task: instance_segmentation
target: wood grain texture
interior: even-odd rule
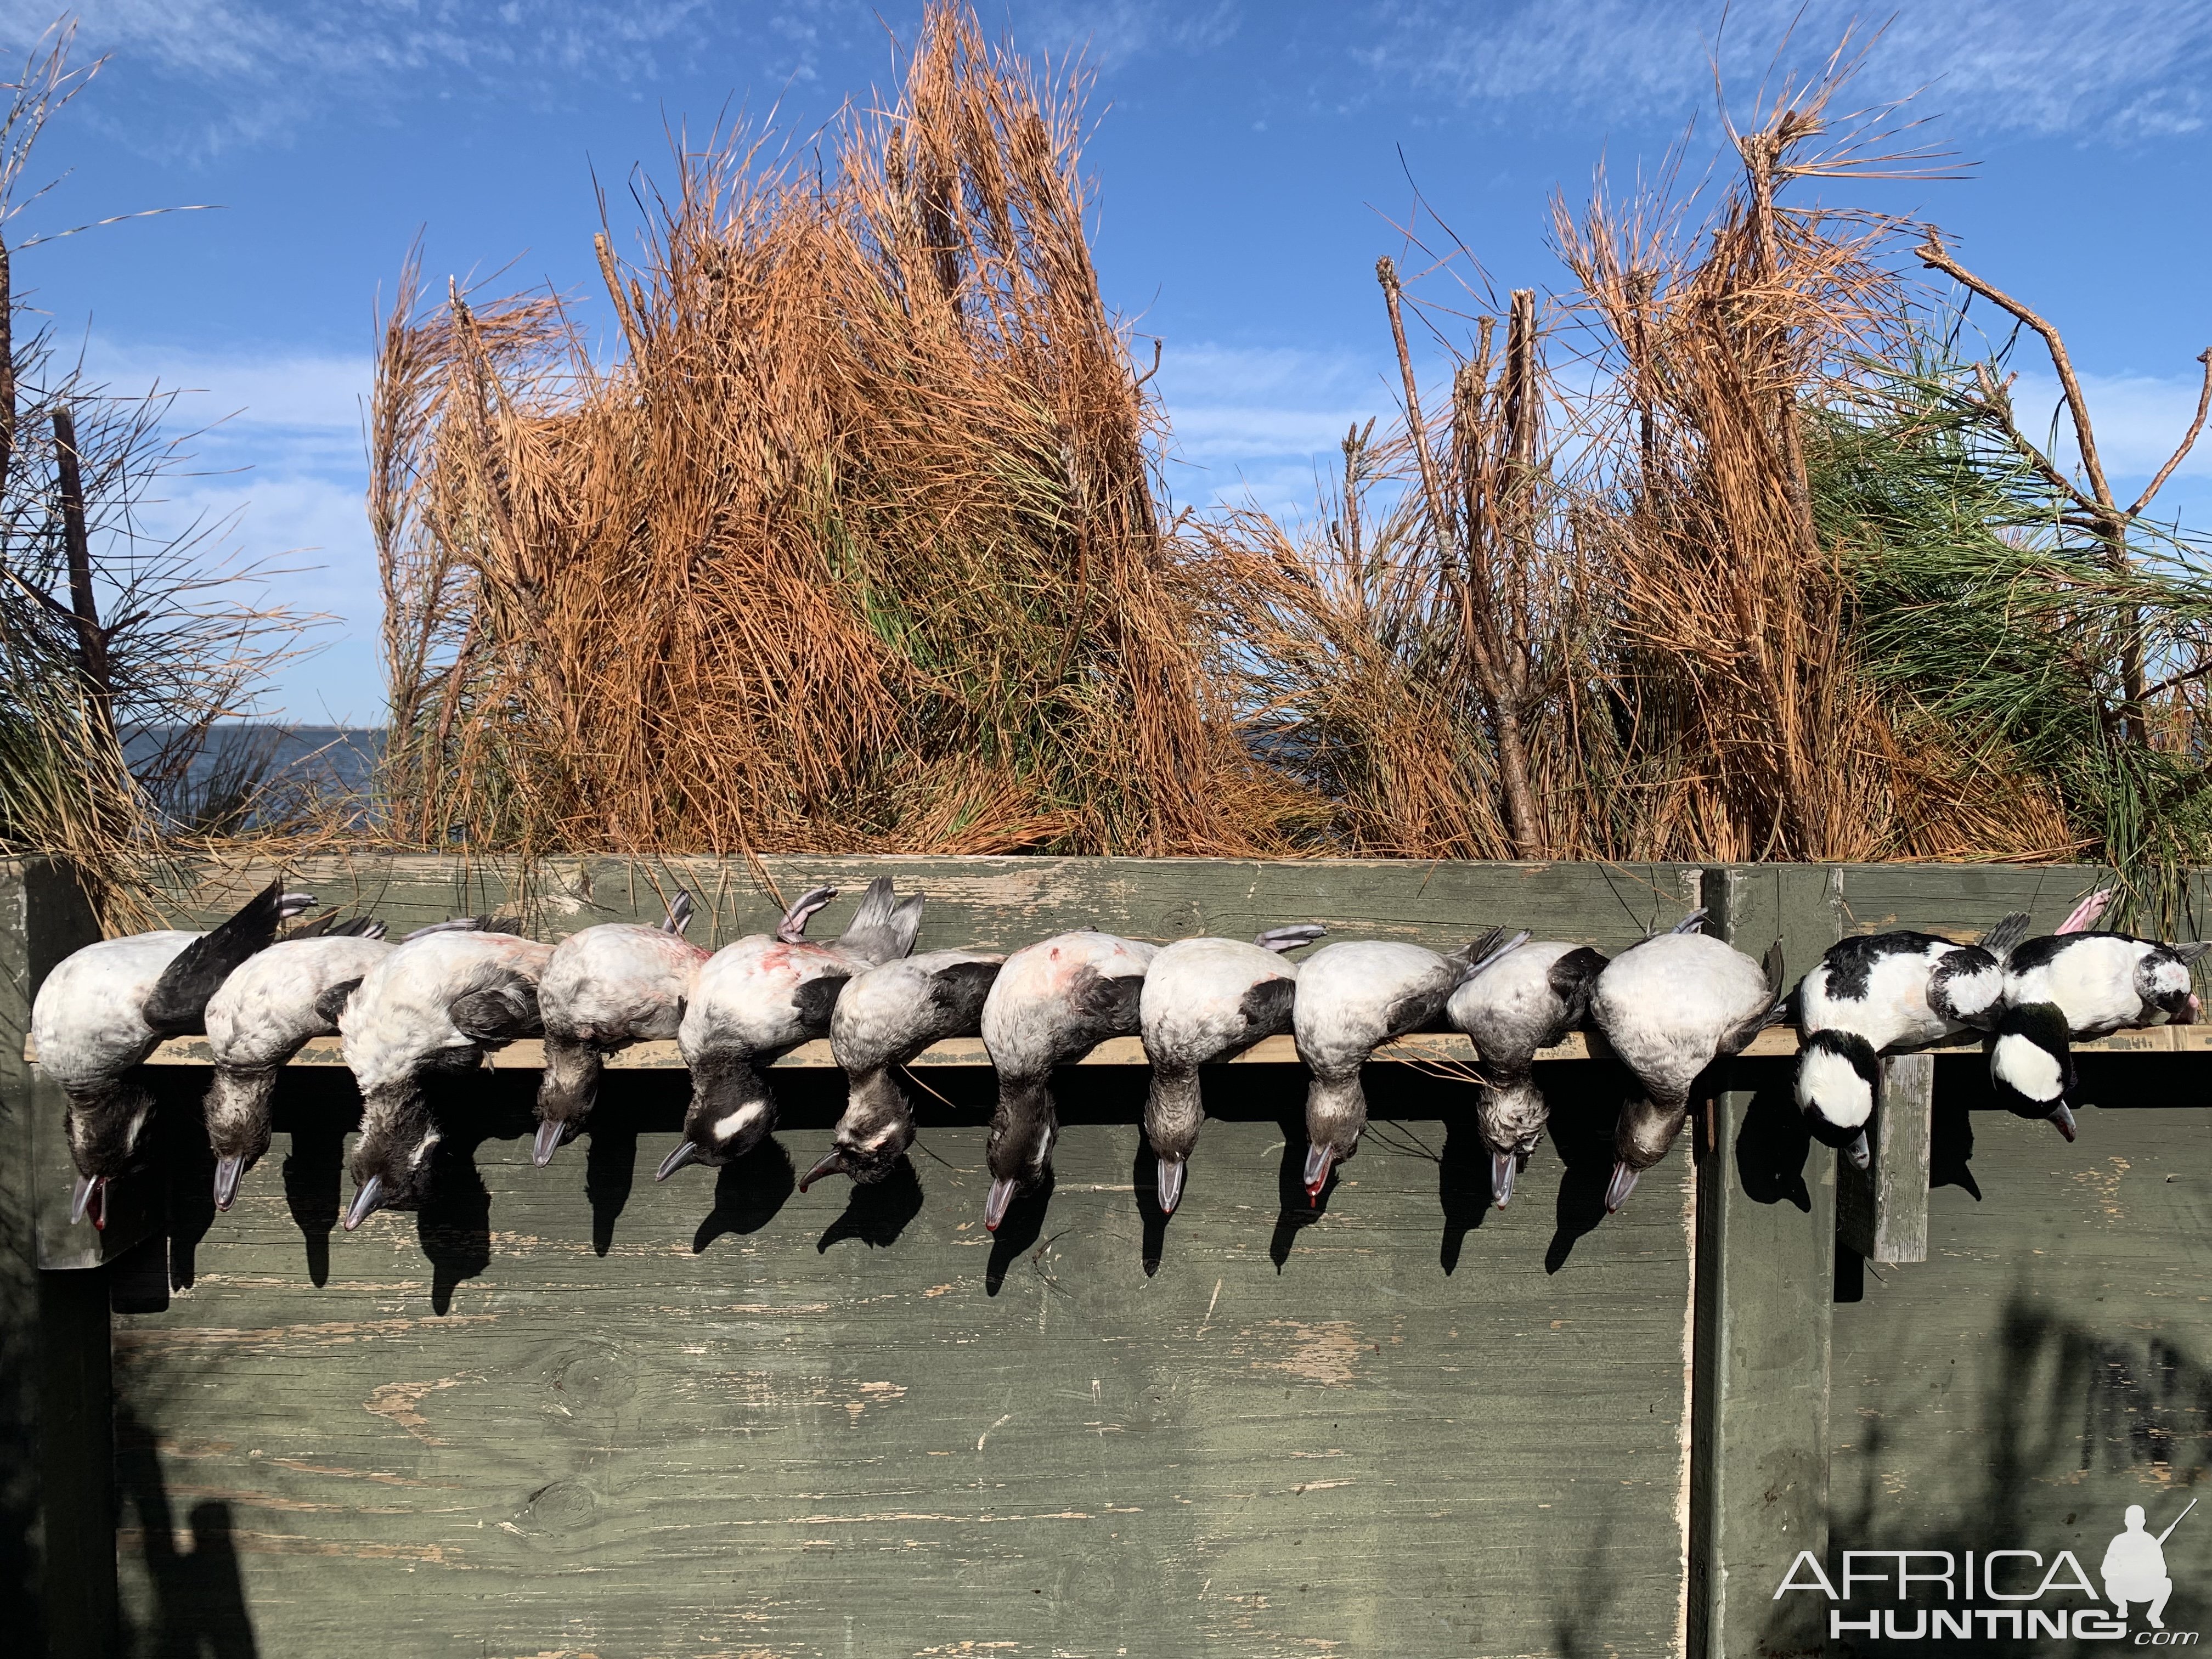
[[[1881,1096],[1867,1130],[1871,1156],[1869,1167],[1860,1170],[1846,1158],[1837,1162],[1838,1240],[1867,1261],[1889,1265],[1926,1260],[1935,1055],[1923,1052],[1884,1058]]]
[[[791,1172],[828,1147],[834,1079],[793,1079],[778,1141],[744,1169],[655,1186],[648,1172],[677,1136],[674,1105],[651,1078],[613,1079],[593,1139],[543,1171],[528,1163],[526,1079],[473,1085],[497,1134],[472,1148],[481,1191],[435,1218],[384,1214],[332,1239],[341,1143],[325,1075],[286,1079],[292,1168],[263,1167],[185,1252],[191,1282],[167,1310],[118,1324],[125,1607],[137,1652],[159,1652],[188,1617],[173,1585],[231,1571],[263,1652],[400,1654],[1550,1654],[1674,1651],[1681,1542],[1687,1165],[1656,1171],[1632,1212],[1598,1223],[1613,1081],[1595,1066],[1562,1110],[1571,1166],[1541,1151],[1508,1211],[1494,1212],[1459,1089],[1395,1067],[1372,1075],[1378,1121],[1316,1217],[1298,1191],[1300,1082],[1266,1067],[1208,1077],[1213,1105],[1181,1212],[1159,1226],[1126,1073],[1065,1083],[1056,1190],[993,1240],[980,1225],[987,1079],[950,1079],[957,1108],[926,1107],[914,1185],[856,1195],[841,1182],[794,1195]],[[319,1218],[324,1284],[295,1216]]]
[[[2069,1146],[2047,1127],[1994,1109],[1981,1066],[1948,1057],[1938,1060],[1929,1258],[1894,1270],[1845,1261],[1834,1319],[1831,1572],[1841,1549],[2029,1549],[2049,1561],[2071,1549],[2093,1579],[2129,1504],[2143,1504],[2153,1533],[2172,1522],[2190,1498],[2212,1492],[2212,1118],[2199,1066],[2084,1062],[2080,1140]],[[2212,1627],[2212,1537],[2202,1504],[2165,1546],[2175,1592],[2164,1621],[2184,1632]],[[1869,1652],[1854,1639],[1835,1651]],[[2145,1631],[2139,1604],[2130,1628]]]

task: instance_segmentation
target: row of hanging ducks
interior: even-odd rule
[[[279,930],[315,903],[275,884],[212,933],[149,933],[89,945],[58,965],[39,990],[32,1024],[41,1066],[68,1094],[68,1139],[78,1174],[72,1216],[103,1223],[106,1184],[132,1164],[153,1103],[139,1068],[164,1037],[204,1033],[215,1062],[205,1107],[221,1209],[269,1146],[275,1073],[313,1036],[337,1034],[364,1100],[348,1231],[380,1207],[416,1208],[425,1197],[440,1133],[423,1084],[479,1066],[491,1048],[530,1036],[545,1044],[532,1157],[541,1167],[588,1125],[604,1058],[638,1041],[675,1039],[693,1082],[683,1138],[657,1176],[741,1159],[775,1128],[776,1102],[762,1066],[799,1043],[826,1036],[850,1088],[832,1147],[799,1186],[838,1173],[865,1184],[890,1176],[915,1137],[898,1069],[945,1038],[980,1036],[999,1078],[984,1222],[995,1231],[1014,1196],[1047,1180],[1057,1129],[1051,1074],[1109,1036],[1139,1036],[1152,1071],[1143,1127],[1157,1156],[1159,1206],[1176,1210],[1203,1121],[1200,1069],[1287,1030],[1310,1073],[1304,1182],[1313,1200],[1358,1146],[1369,1115],[1360,1067],[1383,1042],[1420,1030],[1463,1031],[1480,1056],[1476,1127],[1492,1157],[1493,1201],[1504,1207],[1549,1117],[1532,1068],[1536,1054],[1579,1029],[1601,1033],[1636,1085],[1620,1111],[1607,1209],[1615,1211],[1679,1135],[1698,1077],[1770,1025],[1794,1017],[1802,1033],[1796,1095],[1813,1135],[1864,1167],[1882,1057],[1970,1030],[1987,1033],[1996,1092],[2011,1109],[2074,1137],[2072,1042],[2134,1026],[2195,1019],[2190,966],[2212,945],[2165,945],[2093,928],[2109,895],[2092,894],[2053,935],[2027,940],[2026,915],[2010,915],[1975,944],[1905,931],[1845,939],[1785,1000],[1780,942],[1759,963],[1699,931],[1705,911],[1614,955],[1499,929],[1448,953],[1392,940],[1332,942],[1292,961],[1327,932],[1316,923],[1276,927],[1251,940],[1194,937],[1162,946],[1093,931],[1070,931],[1006,954],[956,949],[913,954],[923,901],[877,878],[834,944],[807,939],[808,920],[836,895],[821,886],[793,902],[776,927],[710,952],[684,938],[694,906],[679,892],[662,924],[596,925],[547,945],[481,917],[436,924],[392,943],[380,922],[321,918],[280,941]]]

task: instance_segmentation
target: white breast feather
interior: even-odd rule
[[[2026,1097],[2037,1102],[2057,1101],[2062,1093],[2063,1073],[2059,1060],[2032,1040],[2015,1032],[1999,1036],[1992,1053],[1993,1073]]]
[[[71,954],[52,969],[42,983],[33,1006],[32,1031],[44,1073],[64,1087],[82,1091],[108,1084],[144,1059],[160,1040],[141,1018],[144,1002],[164,970],[186,946],[203,935],[191,932],[167,930],[96,943]]]
[[[283,1063],[310,1037],[334,1030],[314,1012],[315,1000],[329,988],[365,975],[397,946],[380,940],[343,936],[280,942],[252,956],[234,971],[209,1000],[205,1026],[215,1063],[238,1069],[259,1069]]]
[[[1869,1121],[1874,1102],[1873,1092],[1863,1078],[1846,1058],[1825,1048],[1808,1049],[1801,1059],[1796,1087],[1800,1105],[1817,1109],[1826,1121],[1845,1129],[1862,1127]]]
[[[537,981],[551,954],[551,945],[506,934],[451,932],[401,943],[373,968],[346,1006],[340,1023],[346,1060],[363,1092],[401,1083],[425,1060],[441,1050],[471,1047],[471,1040],[453,1025],[448,1009],[461,996],[503,986],[516,977]]]
[[[1164,946],[1148,969],[1140,998],[1140,1027],[1146,1050],[1174,1063],[1204,1064],[1243,1035],[1243,1000],[1254,987],[1273,978],[1297,979],[1297,967],[1274,952],[1242,940],[1200,937]]]

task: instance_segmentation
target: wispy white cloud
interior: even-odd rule
[[[1294,516],[1311,508],[1319,477],[1333,474],[1340,463],[1339,448],[1349,427],[1380,415],[1387,424],[1392,404],[1377,362],[1351,352],[1208,344],[1167,349],[1159,375],[1162,398],[1173,425],[1174,445],[1168,483],[1177,497],[1206,506],[1259,506],[1270,512]]]
[[[1715,59],[1733,96],[1747,96],[1771,66],[1811,68],[1856,21],[1864,40],[1866,11],[1844,0],[1735,0],[1719,34],[1720,8],[1684,0],[1519,0],[1511,6],[1471,8],[1431,0],[1399,0],[1379,8],[1384,21],[1364,59],[1378,76],[1397,76],[1461,99],[1524,109],[1535,99],[1612,115],[1687,112],[1710,102]],[[1929,88],[1919,106],[1974,127],[2136,140],[2200,130],[2209,113],[2204,71],[2212,65],[2212,7],[2162,0],[1906,0],[1870,52],[1860,88],[1881,100]]]
[[[2102,461],[2114,479],[2145,483],[2165,464],[2188,430],[2197,406],[2202,380],[2142,375],[2100,375],[2085,373],[2080,377]],[[2059,453],[2071,457],[2070,428],[2061,410],[2061,390],[2050,374],[2023,373],[2012,388],[2016,415],[2027,435],[2040,445],[2050,439],[2057,415]],[[2175,471],[2176,479],[2212,479],[2212,438],[2203,439]]]

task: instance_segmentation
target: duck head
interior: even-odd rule
[[[434,1155],[441,1138],[418,1087],[411,1080],[367,1093],[362,1128],[348,1163],[357,1187],[343,1223],[345,1231],[354,1231],[379,1209],[418,1210],[432,1185]]]
[[[2167,1024],[2193,1024],[2201,1013],[2201,1004],[2191,986],[2191,965],[2212,946],[2197,941],[2185,945],[2164,947],[2148,955],[2137,968],[2137,988],[2145,1004],[2163,1012]]]
[[[2076,1138],[2075,1121],[2067,1100],[2078,1081],[2070,1051],[2071,1029],[2063,1012],[2051,1004],[2027,1004],[2007,1010],[1990,1048],[1991,1080],[1998,1101],[2014,1115],[2027,1119],[2047,1119],[2069,1143]]]
[[[1548,1103],[1531,1078],[1522,1076],[1483,1085],[1476,1109],[1478,1132],[1491,1157],[1492,1202],[1501,1210],[1509,1205],[1517,1176],[1540,1143],[1548,1116]]]
[[[1843,1151],[1856,1169],[1867,1169],[1871,1160],[1866,1131],[1880,1091],[1880,1061],[1869,1042],[1856,1034],[1826,1030],[1805,1036],[1800,1051],[1795,1084],[1796,1100],[1814,1139]]]
[[[1615,1139],[1616,1164],[1604,1198],[1607,1213],[1616,1212],[1632,1191],[1641,1174],[1663,1159],[1686,1121],[1688,1102],[1660,1100],[1647,1094],[1634,1096],[1624,1102],[1617,1124]]]
[[[576,1137],[592,1108],[602,1067],[602,1055],[595,1044],[556,1037],[549,1032],[544,1040],[544,1064],[537,1099],[538,1127],[533,1139],[532,1159],[538,1167],[548,1164],[562,1144]]]
[[[804,1192],[816,1181],[830,1174],[846,1174],[858,1185],[877,1184],[891,1176],[915,1138],[910,1105],[888,1066],[854,1075],[850,1085],[848,1108],[836,1127],[832,1151],[812,1167],[799,1182],[799,1191]]]
[[[689,1164],[720,1166],[740,1158],[760,1144],[775,1126],[776,1109],[774,1096],[748,1056],[709,1054],[691,1066],[693,1096],[686,1115],[684,1139],[656,1170],[656,1180],[664,1180]]]
[[[1189,1158],[1205,1119],[1197,1069],[1175,1069],[1157,1064],[1152,1070],[1144,1115],[1144,1130],[1157,1159],[1157,1198],[1163,1213],[1173,1214],[1179,1202]]]
[[[140,1082],[129,1079],[94,1091],[70,1092],[66,1126],[71,1158],[78,1172],[72,1191],[71,1223],[89,1219],[96,1228],[104,1229],[106,1218],[106,1199],[110,1181],[123,1175],[134,1162],[153,1109],[153,1098]]]
[[[217,1159],[214,1184],[214,1201],[218,1211],[227,1211],[234,1202],[243,1175],[265,1155],[271,1142],[270,1112],[276,1073],[267,1069],[248,1071],[219,1067],[215,1072],[205,1102],[205,1117],[210,1140]]]
[[[1051,1153],[1057,1133],[1056,1109],[1048,1088],[1042,1084],[1012,1084],[1003,1079],[987,1149],[987,1161],[993,1180],[987,1199],[984,1218],[987,1230],[996,1232],[1016,1194],[1042,1184],[1051,1172]]]
[[[1309,1150],[1302,1175],[1310,1201],[1316,1206],[1334,1166],[1355,1155],[1369,1114],[1357,1068],[1346,1074],[1325,1077],[1316,1072],[1310,1079],[1305,1112]]]

